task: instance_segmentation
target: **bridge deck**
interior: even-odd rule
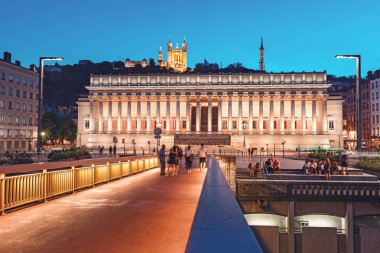
[[[0,217],[0,252],[71,252],[119,252],[184,252],[186,247],[200,194],[206,173],[197,170],[189,175],[183,170],[177,177],[165,177],[159,176],[158,168],[143,173],[61,198],[10,213],[5,216]]]

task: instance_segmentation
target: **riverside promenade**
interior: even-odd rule
[[[23,252],[68,252],[72,253],[79,252],[118,252],[184,252],[186,247],[201,191],[206,174],[206,170],[201,172],[196,167],[190,175],[181,169],[179,176],[159,176],[159,170],[155,169],[147,171],[70,195],[9,213],[4,216],[0,216],[0,252],[14,253]],[[198,166],[197,162],[194,167]]]

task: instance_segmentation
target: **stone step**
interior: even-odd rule
[[[266,177],[271,180],[307,180],[314,181],[312,180],[321,181],[326,179],[325,175],[300,175],[292,174],[294,175],[286,174],[270,174]],[[331,181],[378,181],[378,177],[366,174],[365,174],[363,175],[332,175],[331,177]],[[252,179],[252,177],[250,177],[248,172],[246,173],[238,173],[236,176],[237,179]]]

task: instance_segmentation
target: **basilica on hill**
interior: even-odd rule
[[[259,70],[251,73],[183,73],[187,68],[187,44],[184,40],[181,48],[174,47],[170,41],[167,44],[167,61],[163,60],[162,49],[158,55],[158,66],[171,68],[177,73],[167,74],[91,75],[87,88],[89,92],[88,96],[79,98],[78,103],[78,145],[85,145],[89,147],[110,146],[114,137],[127,140],[127,147],[132,145],[132,138],[138,147],[147,146],[148,141],[154,142],[153,130],[157,127],[163,128],[161,142],[170,145],[201,144],[239,148],[252,146],[259,147],[278,145],[285,141],[287,149],[324,147],[323,148],[342,147],[342,97],[327,94],[327,90],[330,86],[326,79],[326,72],[288,72],[270,73],[265,71],[263,42],[261,40]]]
[[[181,73],[187,70],[187,44],[185,40],[184,40],[182,44],[182,48],[178,48],[178,42],[176,48],[173,48],[172,42],[169,40],[167,43],[167,62],[163,61],[163,55],[161,46],[158,55],[158,66],[160,67],[164,67],[168,69],[172,69],[176,72]]]

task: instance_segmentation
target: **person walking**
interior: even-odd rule
[[[341,167],[342,169],[341,168],[342,175],[349,175],[348,170],[348,155],[345,153],[343,153],[341,159],[342,163],[341,161]],[[344,171],[344,167],[345,169],[345,174]]]
[[[189,145],[186,150],[185,153],[185,157],[187,173],[190,174],[192,171],[192,164],[194,157],[194,155],[191,149],[191,146]]]
[[[179,148],[178,146],[174,146],[173,149],[174,154],[175,152],[175,158],[174,171],[174,175],[178,175],[179,158]]]
[[[326,180],[330,180],[331,169],[332,169],[331,163],[329,159],[326,159],[324,166],[325,176],[326,174]]]
[[[207,149],[205,148],[203,143],[201,143],[201,146],[199,150],[198,151],[199,158],[200,162],[200,171],[202,171],[202,167],[204,170],[206,161],[207,153]]]
[[[182,168],[182,159],[184,155],[183,156],[183,151],[181,147],[178,147],[178,166],[180,167]],[[177,171],[178,169],[178,168],[177,166]]]
[[[109,149],[109,155],[111,158],[112,154],[112,146],[110,146]]]
[[[165,148],[166,150],[166,146],[163,144],[159,152],[158,151],[158,156],[160,163],[160,170],[161,168],[160,174],[161,176],[165,176],[166,175],[165,172],[166,153]]]
[[[176,157],[176,153],[174,152],[173,148],[169,150],[168,160],[167,164],[168,162],[168,170],[167,175],[170,176],[174,176],[175,174]]]

